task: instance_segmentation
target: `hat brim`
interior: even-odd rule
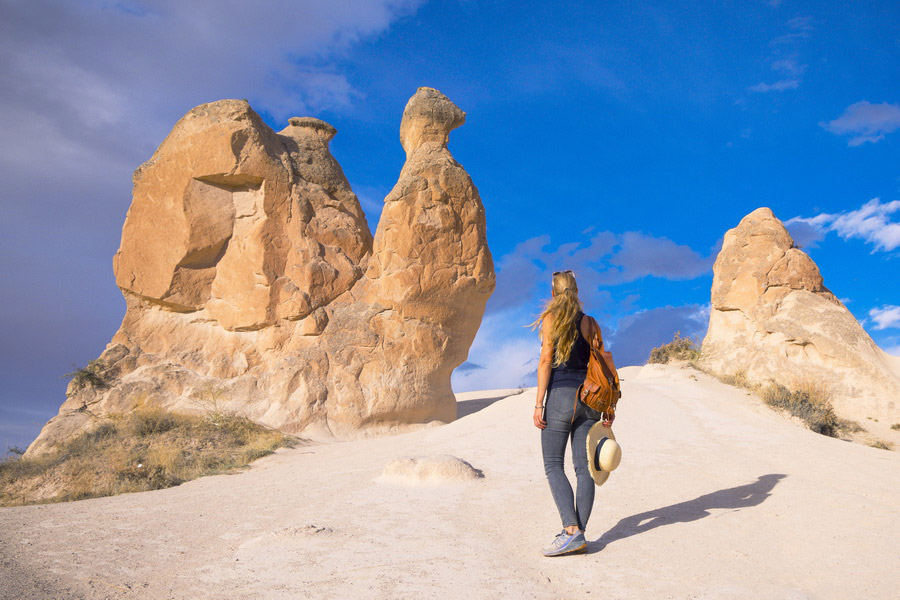
[[[589,470],[592,477],[597,486],[603,485],[609,477],[611,471],[604,471],[598,468],[594,459],[594,453],[598,445],[603,438],[616,439],[611,429],[603,425],[602,422],[596,422],[590,429],[587,435],[586,448]]]

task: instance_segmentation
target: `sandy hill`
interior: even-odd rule
[[[238,475],[208,477],[170,489],[62,504],[0,509],[0,598],[468,598],[713,598],[717,599],[888,598],[897,596],[896,574],[900,567],[900,454],[820,436],[772,412],[756,398],[695,371],[666,365],[622,369],[624,392],[614,430],[625,451],[620,468],[600,490],[588,530],[589,554],[547,560],[537,552],[560,529],[540,460],[539,433],[531,423],[532,390],[461,394],[457,422],[395,436],[285,449]],[[404,483],[382,478],[383,467],[397,457],[446,454],[465,459],[484,476],[461,482]]]

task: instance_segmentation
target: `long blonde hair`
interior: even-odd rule
[[[578,290],[576,281],[572,271],[555,272],[552,281],[553,296],[548,302],[540,315],[530,326],[533,330],[539,326],[547,315],[553,315],[550,335],[554,348],[554,359],[553,366],[557,367],[562,364],[568,359],[577,336],[577,332],[574,321],[577,314],[582,308],[582,303],[578,297]]]

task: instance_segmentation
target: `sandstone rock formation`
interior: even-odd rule
[[[386,202],[374,240],[358,200],[328,148],[336,129],[315,118],[293,118],[282,132],[274,133],[245,101],[227,100],[201,105],[184,115],[150,159],[134,172],[134,198],[126,216],[120,248],[112,260],[116,279],[128,305],[122,325],[100,357],[106,386],[68,387],[69,398],[27,451],[34,456],[114,413],[129,412],[136,402],[149,399],[173,410],[233,409],[256,421],[290,433],[350,437],[386,431],[407,424],[454,420],[457,406],[449,384],[451,371],[465,360],[494,284],[493,263],[486,239],[484,210],[476,187],[447,149],[449,131],[464,123],[465,114],[439,91],[421,87],[406,105],[399,133],[408,158]]]
[[[734,375],[742,370],[752,383],[776,382],[794,390],[810,385],[822,387],[830,393],[836,414],[855,420],[877,419],[886,425],[900,420],[900,381],[895,358],[882,351],[843,304],[825,287],[819,269],[809,256],[796,247],[787,230],[768,208],[759,208],[742,219],[739,225],[726,233],[723,246],[714,265],[709,329],[702,346],[701,365],[714,373]]]

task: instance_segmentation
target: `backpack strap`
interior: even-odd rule
[[[588,316],[591,330],[591,350],[600,364],[603,371],[606,377],[618,387],[618,376],[617,371],[607,358],[608,352],[604,350],[601,331],[599,325],[593,317]]]
[[[591,346],[592,350],[595,350],[599,352],[603,350],[603,341],[600,327],[594,318],[588,315],[583,316],[588,319],[588,325],[589,333],[588,340]]]

